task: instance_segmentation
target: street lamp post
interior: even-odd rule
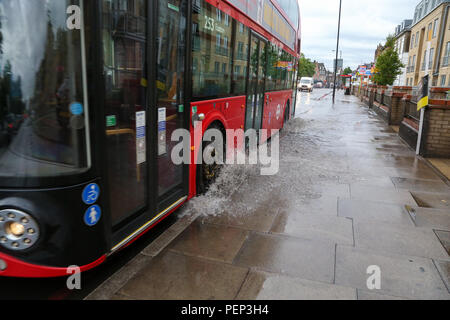
[[[333,105],[335,102],[336,88],[337,72],[338,62],[339,46],[340,32],[341,18],[342,0],[340,0],[339,11],[338,30],[337,39],[336,56],[334,72],[334,77],[333,96]]]

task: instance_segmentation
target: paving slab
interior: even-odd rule
[[[407,207],[407,208],[412,219],[417,227],[429,228],[441,230],[445,230],[450,231],[450,210],[434,209],[433,208]]]
[[[440,181],[431,181],[414,179],[394,177],[392,179],[395,186],[399,189],[407,190],[412,191],[426,192],[435,193],[450,193],[450,187],[445,184],[444,182]]]
[[[353,245],[353,224],[351,219],[324,215],[300,215],[293,212],[281,212],[276,219],[271,230],[272,233],[289,235],[312,240],[316,239],[329,242],[342,244]]]
[[[297,278],[262,272],[251,271],[237,297],[238,300],[356,300],[356,289],[345,287]]]
[[[409,298],[392,296],[391,295],[381,294],[373,291],[363,290],[358,289],[357,292],[358,300],[363,300],[367,301],[372,300],[379,301],[386,300],[390,301],[397,300],[410,300]]]
[[[116,293],[118,294],[114,294],[111,299],[113,301],[131,301],[136,300],[130,297],[125,296],[125,295],[120,294]]]
[[[410,178],[412,179],[429,180],[442,181],[442,179],[430,168],[394,168],[386,167],[388,168],[384,168],[387,174],[392,177]]]
[[[264,271],[300,277],[304,279],[319,281],[328,283],[332,283],[334,279],[334,271],[335,245],[331,243],[307,240],[271,235],[253,233],[247,240],[243,248],[235,260],[234,264],[241,267],[254,268]]]
[[[401,191],[394,188],[384,188],[365,186],[355,186],[351,185],[351,199],[364,200],[375,201],[387,203],[390,203],[415,206],[416,202],[409,192],[405,191]]]
[[[264,206],[260,206],[255,210],[251,212],[247,213],[243,213],[235,212],[231,213],[227,212],[217,216],[210,216],[202,218],[200,221],[211,224],[214,224],[230,226],[240,228],[247,230],[262,232],[269,232],[270,229],[279,211],[279,206],[265,205]]]
[[[350,187],[348,184],[330,183],[323,183],[319,184],[315,184],[313,187],[313,192],[323,195],[330,196],[334,196],[342,198],[350,198]]]
[[[441,209],[445,209],[450,210],[450,194],[446,193],[443,194],[431,193],[411,192],[412,195],[417,203],[419,207],[432,208]]]
[[[391,174],[388,169],[390,168],[382,167],[376,167],[364,166],[354,167],[353,168],[351,164],[349,164],[350,170],[353,174],[357,174],[362,176],[373,177],[385,177],[390,178]],[[363,155],[356,153],[350,155],[350,158],[359,158],[364,159],[367,158]]]
[[[354,187],[365,186],[377,187],[386,188],[393,188],[395,187],[390,177],[386,176],[381,176],[362,175],[358,172],[359,173],[352,174],[345,176],[340,176],[339,182],[343,183],[347,183]]]
[[[355,221],[354,226],[356,248],[365,248],[375,252],[414,256],[435,259],[449,260],[450,257],[445,250],[434,233],[431,229],[406,226],[401,226],[393,225],[388,223],[360,222]]]
[[[248,273],[248,269],[215,262],[166,251],[152,260],[150,264],[143,269],[124,286],[117,294],[131,298],[141,300],[233,300],[239,291]]]
[[[408,225],[413,226],[414,224],[403,205],[389,204],[378,202],[364,200],[348,199],[339,199],[338,210],[338,215],[341,217],[348,217],[354,219],[354,221],[379,222],[384,222],[403,226],[404,225]]]
[[[446,261],[434,261],[437,268],[446,286],[448,291],[450,292],[450,262]]]
[[[172,242],[168,248],[169,250],[193,256],[215,260],[228,263],[231,263],[241,248],[248,235],[247,231],[240,229],[226,226],[207,224],[202,223],[200,220],[198,220],[192,224],[176,239]]]
[[[439,230],[435,230],[435,233],[441,243],[449,255],[450,255],[450,232],[446,231]]]
[[[120,270],[111,277],[84,299],[87,300],[105,300],[112,299],[117,292],[130,280],[140,271],[152,261],[152,257],[141,254],[139,254],[132,260]]]
[[[310,198],[290,199],[288,203],[288,210],[295,213],[302,214],[315,214],[322,215],[337,216],[337,212],[338,196],[331,196],[323,195],[316,198]]]
[[[336,284],[341,286],[357,288],[359,290],[368,290],[367,284],[368,278],[372,275],[367,273],[368,266],[376,266],[380,267],[381,273],[381,289],[374,292],[379,294],[416,299],[441,299],[446,300],[450,299],[450,295],[436,268],[430,259],[415,257],[383,255],[350,247],[340,246],[338,244],[336,259]]]
[[[429,159],[426,159],[436,168],[448,179],[450,179],[450,159],[440,159],[433,158]]]

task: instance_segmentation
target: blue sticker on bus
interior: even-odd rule
[[[70,105],[70,110],[73,115],[79,115],[83,114],[84,110],[83,105],[81,103],[75,102]]]
[[[94,226],[100,221],[101,217],[101,209],[98,205],[94,205],[87,209],[84,216],[84,222],[89,226]]]
[[[99,186],[95,183],[92,183],[85,187],[84,192],[83,190],[82,198],[84,203],[90,205],[96,203],[99,198],[100,194],[100,190]]]

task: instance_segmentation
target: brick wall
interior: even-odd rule
[[[450,157],[450,101],[446,101],[446,105],[432,106],[434,105],[428,106],[425,112],[424,131],[424,137],[422,147],[421,149],[424,156],[431,157]]]
[[[392,90],[394,93],[411,94],[412,92],[412,87],[410,86],[394,86],[393,85]]]
[[[446,87],[433,87],[431,88],[430,89],[430,99],[438,99],[445,100],[447,96],[447,92],[448,90],[449,92],[450,88]]]
[[[392,125],[398,125],[402,122],[404,115],[404,104],[401,103],[403,98],[404,94],[399,92],[395,93],[395,91],[390,98],[389,115],[389,124]]]
[[[375,101],[381,104],[383,104],[383,97],[387,88],[386,86],[377,86],[376,88]]]
[[[373,106],[374,101],[375,97],[375,92],[376,90],[373,86],[369,88],[369,97],[368,104],[369,108],[372,108]]]

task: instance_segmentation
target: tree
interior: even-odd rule
[[[348,67],[344,69],[343,74],[344,75],[349,75],[353,73],[352,69],[349,67]]]
[[[305,57],[304,54],[301,54],[301,57],[299,61],[299,76],[300,78],[305,77],[312,77],[315,73],[315,63]]]
[[[404,66],[400,60],[397,52],[394,48],[395,41],[392,36],[388,36],[386,40],[385,48],[378,58],[376,64],[376,68],[378,71],[374,76],[374,82],[380,85],[392,85],[399,74],[403,74],[401,70]]]

